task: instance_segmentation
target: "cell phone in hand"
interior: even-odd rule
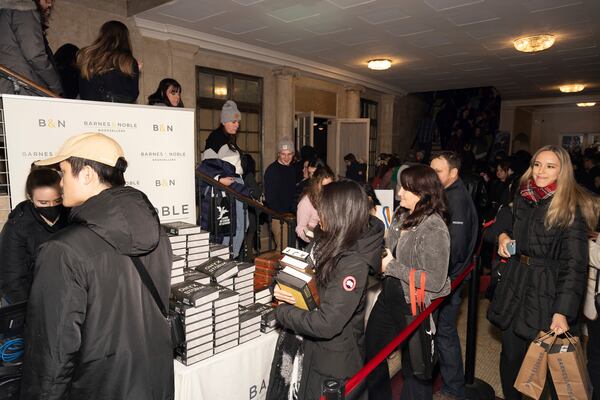
[[[512,240],[506,246],[508,254],[511,255],[511,256],[516,254],[516,241]]]

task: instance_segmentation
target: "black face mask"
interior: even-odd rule
[[[62,204],[50,207],[36,207],[37,212],[46,219],[51,222],[55,222],[62,212],[63,208],[64,208]]]

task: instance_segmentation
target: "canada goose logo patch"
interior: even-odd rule
[[[344,290],[349,292],[354,290],[356,286],[356,279],[352,276],[348,276],[343,279],[343,281],[342,286]]]

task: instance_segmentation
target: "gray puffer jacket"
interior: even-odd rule
[[[419,288],[421,271],[427,272],[425,290],[425,304],[429,305],[434,299],[448,295],[451,289],[448,274],[448,267],[450,252],[450,238],[448,229],[443,219],[437,214],[433,214],[426,217],[420,224],[405,231],[400,230],[403,218],[395,218],[386,235],[386,247],[393,252],[394,258],[388,265],[384,274],[401,280],[406,302],[410,304],[409,289],[409,274],[411,269],[416,269],[415,278],[415,285]]]
[[[48,57],[45,45],[40,16],[35,4],[32,0],[0,0],[0,64],[44,87],[58,94],[62,94],[62,88],[59,77]],[[0,77],[0,93],[14,93],[13,84],[7,80]],[[30,94],[23,90],[20,94]]]

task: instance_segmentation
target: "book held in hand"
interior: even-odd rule
[[[320,300],[317,290],[316,280],[314,275],[303,272],[291,267],[286,267],[278,273],[275,279],[281,290],[283,290],[291,294],[294,298],[296,307],[306,310],[313,310],[318,308]]]

